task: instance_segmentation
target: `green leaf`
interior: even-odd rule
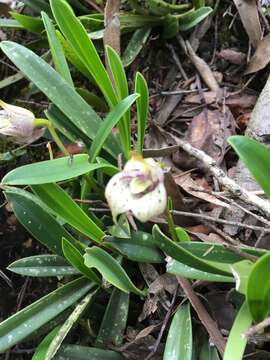
[[[86,254],[84,255],[85,265],[90,268],[94,267],[101,273],[104,279],[122,291],[127,293],[132,292],[140,296],[145,296],[145,291],[140,290],[133,284],[125,271],[122,267],[112,256],[102,249],[95,246],[86,249]]]
[[[32,358],[32,360],[45,360],[46,354],[49,346],[52,341],[57,334],[61,326],[58,326],[52,330],[41,342],[36,349],[36,350]]]
[[[137,143],[138,151],[142,153],[142,152],[144,145],[145,132],[147,125],[148,116],[149,100],[149,92],[147,83],[145,79],[141,73],[137,72],[136,74],[135,83],[135,89],[136,93],[140,94],[140,97],[136,100],[137,112]]]
[[[213,12],[213,9],[210,7],[201,7],[201,8],[187,12],[187,13],[180,17],[179,22],[179,30],[182,31],[186,31],[194,27],[198,24]]]
[[[194,255],[204,260],[231,264],[243,260],[242,256],[235,253],[226,248],[225,246],[220,244],[206,243],[191,241],[193,242],[178,242],[178,246],[190,252]],[[243,246],[239,246],[238,249],[245,253],[253,255],[260,257],[266,253],[266,250],[252,248],[252,247]]]
[[[127,80],[124,68],[120,57],[112,47],[106,46],[106,54],[113,78],[114,83],[118,101],[122,100],[128,97],[129,93]],[[124,151],[126,157],[128,159],[131,146],[131,124],[130,111],[125,111],[123,118],[119,121],[118,125],[121,141]]]
[[[241,293],[241,294],[246,295],[247,291],[247,286],[248,280],[253,264],[251,261],[247,260],[242,260],[242,261],[235,263],[231,265],[232,273],[235,279],[236,285],[236,290]]]
[[[42,20],[39,18],[22,14],[19,13],[14,11],[10,11],[12,12],[9,12],[13,18],[21,24],[23,28],[29,31],[36,33],[40,33],[43,31],[44,27]]]
[[[180,242],[188,242],[186,241],[190,242],[191,241],[190,237],[187,232],[186,232],[184,228],[180,227],[176,227],[175,230],[177,237]]]
[[[108,102],[112,109],[117,103],[115,92],[107,72],[99,57],[94,45],[88,35],[85,29],[81,23],[76,17],[71,7],[67,3],[66,1],[60,0],[51,0],[50,2],[53,14],[59,27],[73,49],[83,63],[91,74]]]
[[[82,209],[67,193],[66,191],[56,184],[52,183],[48,183],[50,184],[34,185],[33,184],[32,188],[35,193],[57,216],[76,229],[80,232],[88,237],[93,241],[100,243],[105,234],[95,223]]]
[[[270,280],[269,276],[270,258],[270,252],[268,252],[255,263],[252,268],[248,279],[247,288],[247,301],[250,313],[255,322],[259,322],[263,320],[269,314],[270,310]]]
[[[49,321],[65,310],[76,302],[92,289],[94,285],[84,278],[79,278],[61,287],[28,306],[21,310],[4,321],[0,325],[0,353],[5,351],[23,340]]]
[[[221,270],[217,267],[200,258],[195,256],[190,252],[186,250],[181,246],[177,243],[174,242],[161,232],[161,231],[157,225],[154,225],[153,230],[153,238],[156,242],[156,246],[158,247],[168,255],[174,259],[184,264],[202,271],[228,276],[228,272]]]
[[[48,41],[49,43],[52,56],[56,71],[58,71],[65,80],[73,87],[73,82],[69,69],[61,44],[57,36],[53,25],[50,19],[46,13],[42,12],[41,14],[44,25],[46,30]]]
[[[73,157],[74,158],[64,157],[52,160],[38,162],[22,166],[12,170],[2,179],[2,184],[9,185],[37,185],[57,182],[71,179],[98,169],[105,167],[110,167],[109,163],[105,164],[93,164],[89,163],[89,158],[87,154],[80,154]]]
[[[105,350],[92,347],[81,346],[75,345],[63,345],[59,350],[54,359],[55,360],[90,360],[123,360],[123,358],[121,354],[120,353],[109,350]]]
[[[0,46],[3,51],[18,68],[44,93],[69,119],[78,128],[91,139],[94,138],[101,124],[101,119],[74,89],[50,66],[45,61],[28,49],[16,43],[8,41],[2,41]],[[106,143],[106,150],[116,158],[120,151],[119,145],[115,137],[111,135]]]
[[[81,273],[94,282],[98,284],[102,284],[100,278],[96,275],[94,271],[85,266],[83,257],[79,250],[69,241],[67,239],[63,238],[62,242],[62,246],[63,252],[65,257],[71,265]]]
[[[200,280],[214,282],[224,282],[233,283],[234,281],[233,277],[231,276],[226,276],[218,274],[215,274],[199,270],[177,261],[171,258],[167,259],[167,264],[166,269],[168,273],[170,273],[183,277],[196,280]]]
[[[55,219],[49,212],[46,206],[37,198],[31,194],[23,190],[14,188],[5,191],[5,195],[7,199],[11,204],[13,210],[18,220],[36,239],[57,255],[63,256],[61,244],[62,238],[65,237],[73,242],[75,241],[71,236]]]
[[[83,298],[70,315],[65,322],[61,327],[55,337],[54,337],[47,350],[46,355],[44,360],[50,360],[54,358],[54,356],[71,329],[76,323],[88,305],[91,300],[95,292],[92,291]]]
[[[192,325],[190,313],[190,308],[189,304],[180,305],[177,311],[174,316],[171,324],[166,342],[163,358],[163,360],[192,360],[192,346],[193,348],[192,339]]]
[[[244,302],[238,313],[236,317],[228,338],[223,359],[224,360],[242,360],[246,345],[247,341],[247,338],[242,336],[243,333],[248,330],[252,323],[252,318],[250,313],[246,302]]]
[[[149,37],[152,29],[151,27],[144,27],[136,30],[129,41],[127,46],[122,57],[122,62],[124,66],[125,67],[130,66],[139,54]]]
[[[114,288],[112,293],[108,304],[96,339],[95,346],[105,348],[111,345],[117,346],[121,345],[123,341],[123,337],[126,326],[129,307],[129,294],[126,293],[116,288]]]
[[[249,138],[245,136],[231,136],[228,140],[229,144],[231,145],[257,181],[268,197],[270,198],[270,185],[269,181],[270,171],[270,151],[267,147],[253,139]]]
[[[179,32],[179,21],[177,17],[173,15],[168,14],[164,19],[163,30],[162,34],[163,38],[168,39],[175,37]]]
[[[24,27],[16,20],[11,19],[7,18],[0,18],[0,28],[6,28],[19,29],[23,29]]]
[[[96,135],[89,152],[90,161],[93,162],[99,153],[102,148],[104,143],[108,137],[112,130],[126,112],[137,98],[138,98],[139,94],[132,94],[126,98],[119,102],[119,103],[109,114],[104,120],[99,130]],[[128,153],[130,149],[129,147]]]
[[[164,257],[160,251],[157,247],[153,239],[151,234],[146,233],[139,231],[135,231],[137,232],[133,232],[131,238],[119,238],[107,236],[104,240],[104,245],[105,244],[114,250],[117,250],[121,254],[126,257],[133,261],[137,262],[156,263],[164,263]]]
[[[26,276],[39,277],[64,276],[78,274],[81,273],[73,267],[68,264],[65,259],[59,256],[55,255],[36,255],[17,260],[10,264],[7,269],[15,273]]]

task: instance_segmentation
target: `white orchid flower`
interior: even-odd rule
[[[130,211],[136,218],[142,222],[146,222],[154,217],[161,215],[165,210],[167,202],[167,196],[164,184],[164,176],[161,168],[156,161],[151,158],[143,159],[140,155],[133,153],[132,157],[126,164],[123,170],[111,178],[105,190],[105,195],[111,210],[115,222],[118,215]]]
[[[28,144],[36,140],[42,136],[45,130],[42,128],[37,128],[35,125],[35,118],[34,114],[30,111],[24,108],[8,104],[0,100],[0,105],[3,109],[0,112],[0,134],[12,137],[14,138],[14,142],[21,144]]]

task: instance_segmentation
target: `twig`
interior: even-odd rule
[[[248,204],[255,206],[261,210],[268,217],[270,217],[270,202],[262,199],[250,192],[249,192],[240,186],[233,180],[228,177],[223,170],[222,170],[216,165],[216,161],[204,152],[201,150],[197,149],[188,143],[178,138],[177,137],[177,142],[180,147],[189,154],[202,162],[209,172],[217,179],[220,184],[229,190],[232,194]]]
[[[173,298],[171,302],[170,307],[166,314],[160,330],[156,341],[151,352],[146,358],[145,360],[147,360],[151,359],[154,354],[155,354],[157,350],[167,325],[169,320],[172,313],[173,307],[175,302],[178,289],[178,287],[177,287],[174,293]]]
[[[184,278],[177,276],[176,278],[183,289],[187,297],[192,305],[198,316],[208,333],[211,339],[218,350],[223,357],[225,348],[226,342],[213,319],[209,315],[202,303],[194,291],[191,285],[190,281]]]
[[[268,229],[258,226],[251,225],[243,223],[230,221],[224,219],[216,218],[204,214],[198,213],[194,213],[182,211],[175,210],[171,210],[172,214],[177,215],[185,216],[189,217],[200,218],[209,221],[223,224],[241,227],[249,229],[256,231],[263,231],[267,233],[269,233],[270,231],[270,229]]]
[[[172,55],[173,59],[175,62],[184,80],[187,81],[189,79],[176,53],[173,46],[169,44],[166,45],[166,46],[170,51]]]
[[[269,326],[270,326],[270,317],[268,317],[261,322],[251,327],[244,333],[241,335],[248,338],[253,336],[258,333],[259,333],[265,328]]]
[[[265,224],[266,225],[270,227],[270,221],[269,221],[263,217],[254,213],[246,208],[237,203],[233,200],[226,197],[220,194],[217,193],[213,193],[211,194],[223,200],[228,202],[229,204],[238,208],[248,214],[254,217],[255,218],[260,222]]]
[[[229,250],[237,255],[242,257],[253,262],[256,262],[258,258],[257,256],[247,253],[243,251],[238,247],[241,244],[235,240],[221,230],[214,226],[206,222],[203,223],[210,228],[226,240],[228,242],[222,242],[223,246]]]

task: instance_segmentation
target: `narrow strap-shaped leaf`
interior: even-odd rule
[[[7,269],[15,273],[26,276],[38,277],[61,276],[80,274],[78,270],[72,266],[63,258],[59,256],[55,255],[36,255],[17,260],[10,264]]]
[[[114,82],[115,89],[117,94],[118,100],[119,101],[126,98],[129,95],[128,84],[123,64],[120,57],[112,47],[106,45],[106,54],[107,58],[111,71]],[[131,145],[131,126],[130,111],[127,111],[123,117],[120,121],[118,125],[121,139],[126,157],[128,158]]]
[[[112,108],[116,105],[117,101],[112,84],[108,75],[93,44],[81,22],[76,17],[72,9],[66,1],[62,0],[51,0],[50,2],[53,13],[59,27],[71,46],[73,47],[76,53],[80,58],[91,74],[100,88],[106,99]]]
[[[64,360],[62,359],[74,360],[124,360],[124,359],[120,353],[113,351],[109,350],[105,350],[93,347],[89,347],[76,345],[62,345],[58,353],[56,355],[54,360]],[[44,359],[39,359],[42,360]]]
[[[46,355],[44,360],[49,360],[53,359],[54,356],[71,329],[76,323],[88,305],[92,298],[95,292],[91,292],[85,296],[75,308],[73,311],[61,327],[55,337],[54,337],[47,350]]]
[[[43,22],[44,23],[51,52],[55,68],[68,83],[73,87],[73,82],[69,69],[61,44],[57,36],[56,35],[54,27],[50,19],[46,13],[42,12],[41,14]]]
[[[61,287],[28,306],[21,310],[4,321],[0,325],[0,353],[5,351],[14,345],[20,342],[35,331],[62,312],[81,298],[95,286],[84,278],[79,278]]]
[[[82,209],[67,193],[66,191],[56,184],[52,183],[48,184],[36,185],[32,185],[32,189],[38,196],[57,216],[61,218],[67,223],[88,237],[93,241],[100,243],[105,234],[95,223]]]
[[[145,131],[147,126],[148,115],[149,99],[149,92],[147,83],[145,79],[141,73],[137,72],[136,74],[135,83],[135,89],[136,93],[140,94],[140,97],[136,99],[137,111],[137,131],[138,151],[142,152],[144,144]]]
[[[235,319],[226,344],[223,360],[242,360],[246,345],[248,339],[242,335],[251,326],[252,322],[252,318],[248,308],[247,302],[244,302],[237,315]]]
[[[101,284],[101,279],[97,276],[95,272],[87,267],[84,263],[84,259],[82,255],[78,249],[69,241],[67,239],[63,238],[62,243],[62,247],[65,258],[67,259],[70,264],[82,274],[94,282],[98,284]]]
[[[260,185],[267,195],[270,199],[270,185],[269,181],[270,171],[270,150],[264,145],[251,138],[244,136],[231,136],[228,140],[229,144],[233,147],[236,152]]]
[[[51,330],[49,334],[45,336],[45,337],[41,342],[36,349],[34,354],[32,358],[32,360],[45,360],[46,354],[49,346],[52,341],[57,334],[59,330],[61,327],[61,325],[60,325]]]
[[[174,259],[182,263],[194,268],[204,271],[216,274],[227,276],[231,274],[225,271],[221,270],[214,265],[210,264],[210,263],[195,256],[190,252],[186,250],[175,242],[170,239],[164,234],[161,231],[157,225],[154,225],[153,230],[153,237],[156,243],[157,248],[158,247],[168,255]]]
[[[2,179],[2,184],[9,185],[37,185],[58,182],[71,179],[98,169],[105,167],[109,167],[110,163],[92,164],[89,162],[89,158],[87,154],[80,154],[73,157],[74,158],[64,157],[57,159],[38,162],[22,166],[12,170]]]
[[[114,126],[120,121],[122,117],[138,97],[138,94],[132,94],[126,98],[119,102],[119,103],[109,114],[104,120],[94,140],[90,149],[89,157],[91,162],[93,162],[99,153],[102,148],[104,143],[111,132]]]
[[[216,274],[211,273],[194,268],[170,258],[168,259],[167,260],[167,266],[166,268],[168,273],[174,274],[178,276],[196,280],[200,280],[214,282],[223,282],[234,283],[234,279],[233,277]]]
[[[137,288],[132,282],[125,271],[119,263],[109,254],[104,250],[95,246],[86,249],[86,254],[84,255],[85,265],[91,268],[94,267],[102,274],[103,278],[122,291],[127,293],[132,292],[136,294],[141,296],[145,296],[145,292]]]
[[[103,318],[96,340],[95,345],[98,347],[103,347],[105,348],[110,345],[119,346],[123,343],[123,336],[126,326],[129,307],[129,294],[126,293],[116,288],[114,288],[112,293]]]
[[[47,207],[38,198],[23,190],[19,189],[10,189],[5,191],[5,196],[10,203],[17,218],[22,225],[40,242],[54,253],[60,256],[63,256],[61,243],[63,236],[73,242],[77,241],[61,226],[49,212]]]
[[[122,62],[125,67],[131,65],[138,55],[147,41],[150,35],[152,28],[150,27],[143,27],[136,30],[129,41],[129,42],[126,48],[122,57]]]
[[[171,324],[166,342],[163,360],[192,360],[192,348],[193,344],[192,335],[192,325],[190,313],[190,308],[189,304],[180,305],[177,311],[174,316]]]
[[[270,258],[270,252],[269,252],[259,259],[251,268],[249,276],[247,280],[247,291],[246,293],[249,310],[252,317],[255,322],[263,321],[265,317],[269,314],[270,310],[270,280],[269,276]]]

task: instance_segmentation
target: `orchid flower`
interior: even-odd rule
[[[164,176],[161,168],[156,161],[151,158],[143,159],[138,153],[133,153],[131,158],[126,164],[123,170],[112,177],[107,185],[105,192],[105,196],[112,212],[114,223],[116,220],[118,215],[130,211],[134,216],[136,218],[142,222],[146,222],[154,217],[161,215],[164,211],[167,203],[167,196],[164,184]]]
[[[12,137],[16,143],[21,144],[28,144],[35,141],[43,135],[45,130],[41,128],[36,127],[35,122],[35,118],[34,114],[30,111],[24,108],[8,104],[0,100],[0,105],[3,109],[0,112],[0,134]]]

